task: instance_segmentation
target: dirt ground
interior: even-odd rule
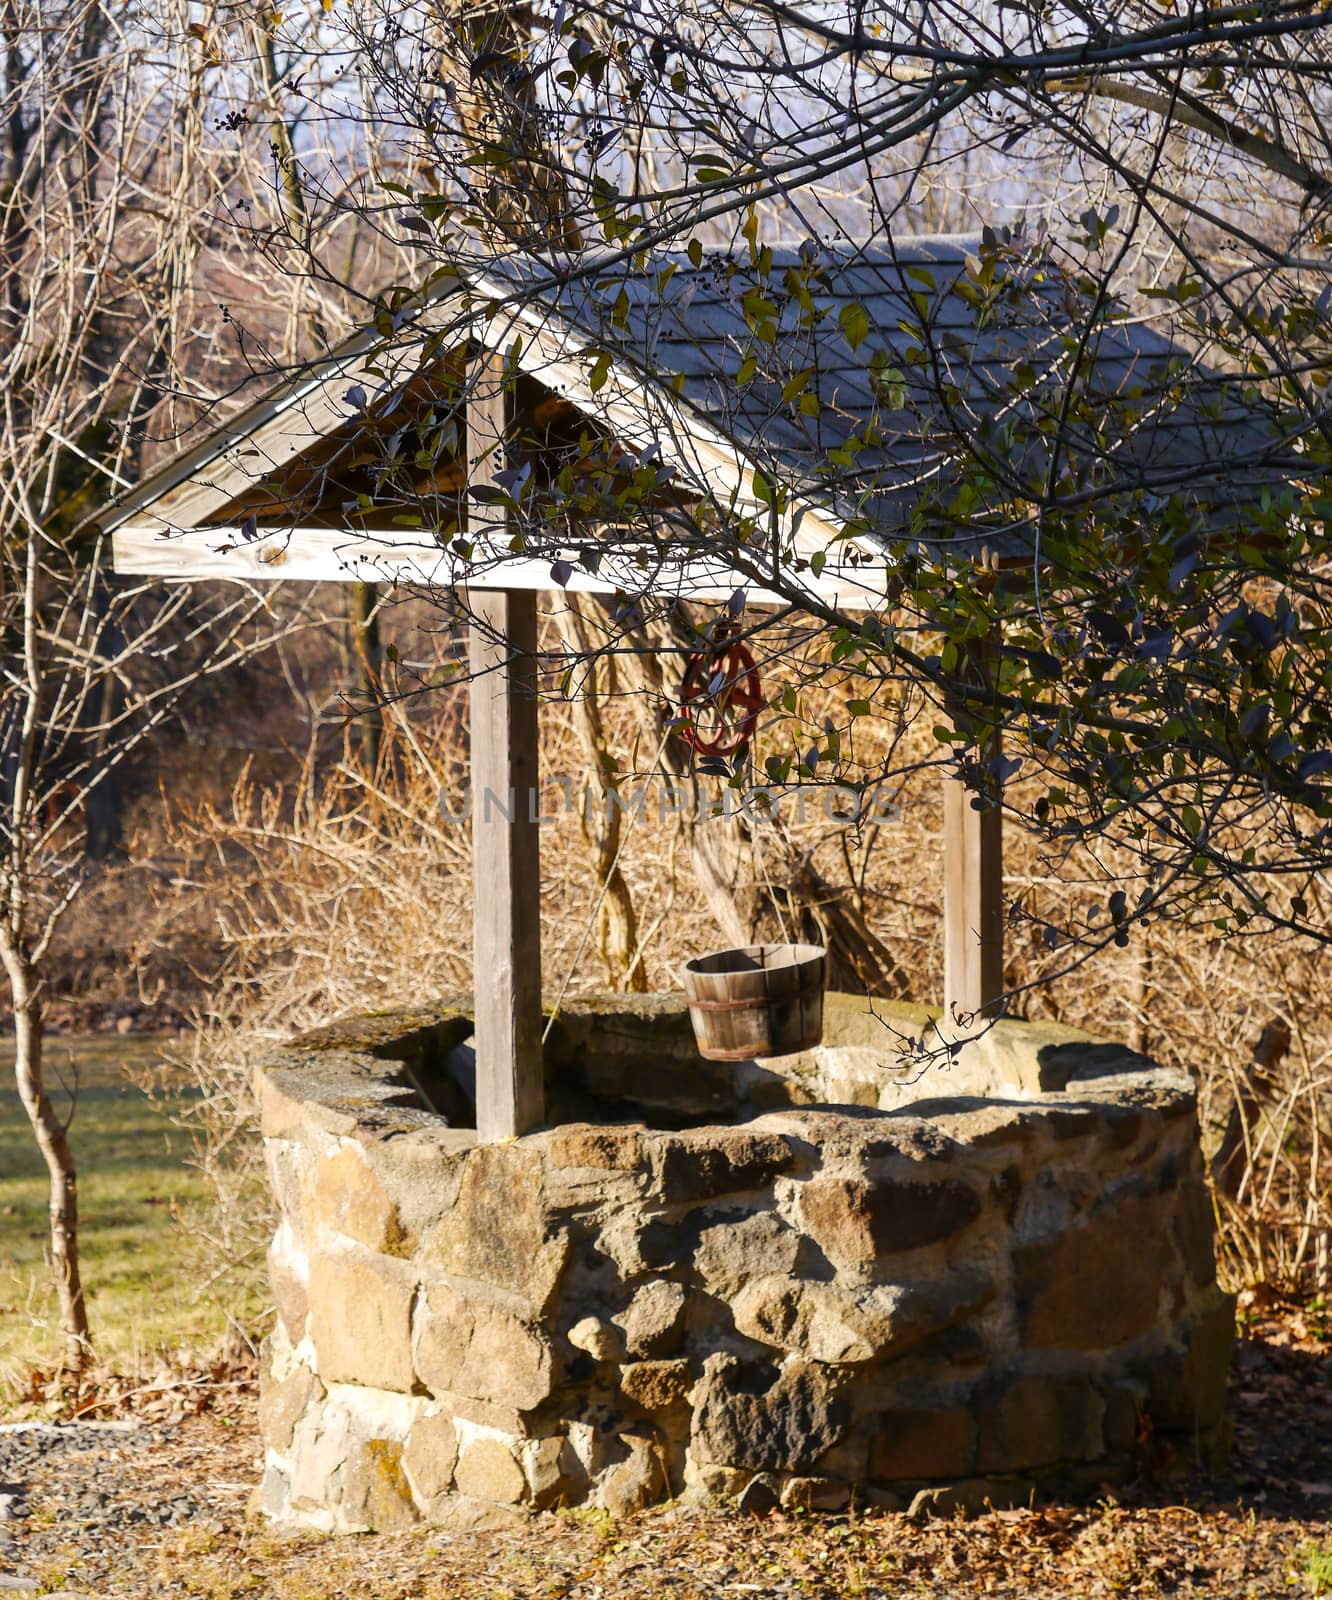
[[[970,1520],[914,1522],[901,1515],[743,1517],[674,1507],[615,1523],[596,1510],[549,1514],[514,1532],[447,1536],[428,1530],[390,1536],[279,1536],[245,1516],[259,1458],[252,1379],[176,1375],[133,1393],[111,1385],[83,1400],[81,1419],[0,1429],[0,1592],[104,1597],[197,1596],[213,1600],[454,1600],[711,1600],[733,1595],[818,1600],[993,1596],[1206,1596],[1237,1600],[1332,1593],[1332,1332],[1318,1315],[1278,1309],[1250,1315],[1232,1370],[1235,1445],[1228,1473],[1209,1482],[1191,1475],[1180,1461],[1145,1460],[1138,1480],[1088,1504],[992,1513]]]

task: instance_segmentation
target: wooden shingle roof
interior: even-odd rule
[[[120,570],[190,576],[401,577],[446,585],[476,580],[476,565],[433,534],[428,505],[418,531],[397,531],[325,508],[317,526],[241,529],[216,522],[255,479],[290,469],[332,437],[388,414],[422,371],[421,343],[460,351],[470,339],[508,354],[526,374],[632,450],[658,452],[685,487],[731,514],[768,517],[774,481],[792,491],[774,525],[785,550],[783,576],[818,597],[872,606],[904,541],[970,558],[982,549],[1018,560],[1029,555],[1032,508],[1056,459],[1062,495],[1091,499],[1117,489],[1202,503],[1239,506],[1295,467],[1271,421],[1231,377],[1208,371],[1143,323],[1108,315],[1089,331],[1069,286],[1055,275],[997,264],[976,239],[948,236],[852,251],[815,245],[733,255],[584,259],[565,275],[500,261],[471,276],[445,275],[389,336],[368,330],[299,372],[114,504],[99,520],[114,530]],[[495,553],[485,586],[548,587],[555,546]],[[700,596],[724,594],[735,580],[721,535],[721,547],[701,565],[696,552],[659,586]],[[629,559],[571,579],[573,588],[634,587]],[[820,550],[828,564],[817,578],[807,563]]]

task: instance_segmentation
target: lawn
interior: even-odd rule
[[[49,1048],[49,1080],[65,1113],[74,1104],[71,1138],[79,1170],[83,1275],[98,1356],[119,1372],[139,1372],[159,1348],[203,1352],[225,1331],[228,1310],[243,1321],[254,1308],[227,1305],[224,1290],[201,1297],[196,1290],[198,1254],[176,1221],[179,1214],[207,1198],[206,1184],[191,1163],[190,1138],[170,1119],[192,1093],[184,1084],[152,1097],[133,1080],[160,1063],[158,1042],[151,1039],[102,1036],[84,1039],[52,1039]],[[45,1171],[12,1081],[12,1046],[0,1050],[0,1348],[0,1406],[28,1365],[49,1366],[57,1348],[52,1326],[55,1300],[45,1262],[47,1195]]]

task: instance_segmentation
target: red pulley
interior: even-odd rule
[[[749,648],[738,642],[689,655],[682,683],[680,711],[687,724],[681,733],[687,744],[700,754],[718,756],[732,755],[751,739],[764,703],[758,669]]]

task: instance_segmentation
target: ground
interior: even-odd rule
[[[10,1513],[0,1532],[0,1591],[105,1597],[188,1596],[208,1600],[712,1600],[731,1595],[790,1600],[923,1600],[927,1597],[1204,1596],[1228,1600],[1332,1594],[1332,1340],[1318,1318],[1287,1308],[1251,1308],[1233,1366],[1236,1445],[1228,1472],[1211,1481],[1191,1476],[1180,1462],[1146,1461],[1140,1479],[1088,1504],[991,1513],[969,1521],[912,1522],[903,1515],[742,1517],[672,1507],[615,1523],[595,1510],[549,1514],[513,1532],[450,1536],[432,1532],[335,1538],[279,1535],[246,1517],[259,1457],[251,1371],[166,1375],[136,1392],[113,1384],[86,1396],[82,1423],[15,1425],[0,1431],[0,1506]]]
[[[85,1163],[86,1261],[103,1369],[76,1400],[54,1401],[48,1383],[49,1330],[42,1329],[44,1188],[13,1091],[0,1094],[0,1354],[0,1509],[0,1600],[13,1593],[254,1600],[715,1600],[735,1595],[810,1600],[1001,1597],[1202,1596],[1236,1600],[1332,1595],[1332,1319],[1326,1306],[1291,1307],[1244,1295],[1231,1381],[1236,1444],[1227,1474],[1210,1482],[1187,1475],[1185,1463],[1144,1456],[1141,1476],[1085,1506],[993,1513],[969,1522],[913,1523],[901,1515],[749,1519],[674,1508],[617,1523],[594,1511],[551,1514],[513,1533],[446,1537],[432,1532],[357,1538],[283,1537],[246,1517],[259,1469],[252,1351],[216,1344],[231,1311],[253,1333],[263,1326],[261,1306],[221,1286],[200,1298],[189,1290],[192,1267],[175,1215],[202,1192],[184,1134],[118,1070],[127,1055],[144,1064],[153,1043],[106,1037],[75,1048],[82,1066],[78,1134]]]

